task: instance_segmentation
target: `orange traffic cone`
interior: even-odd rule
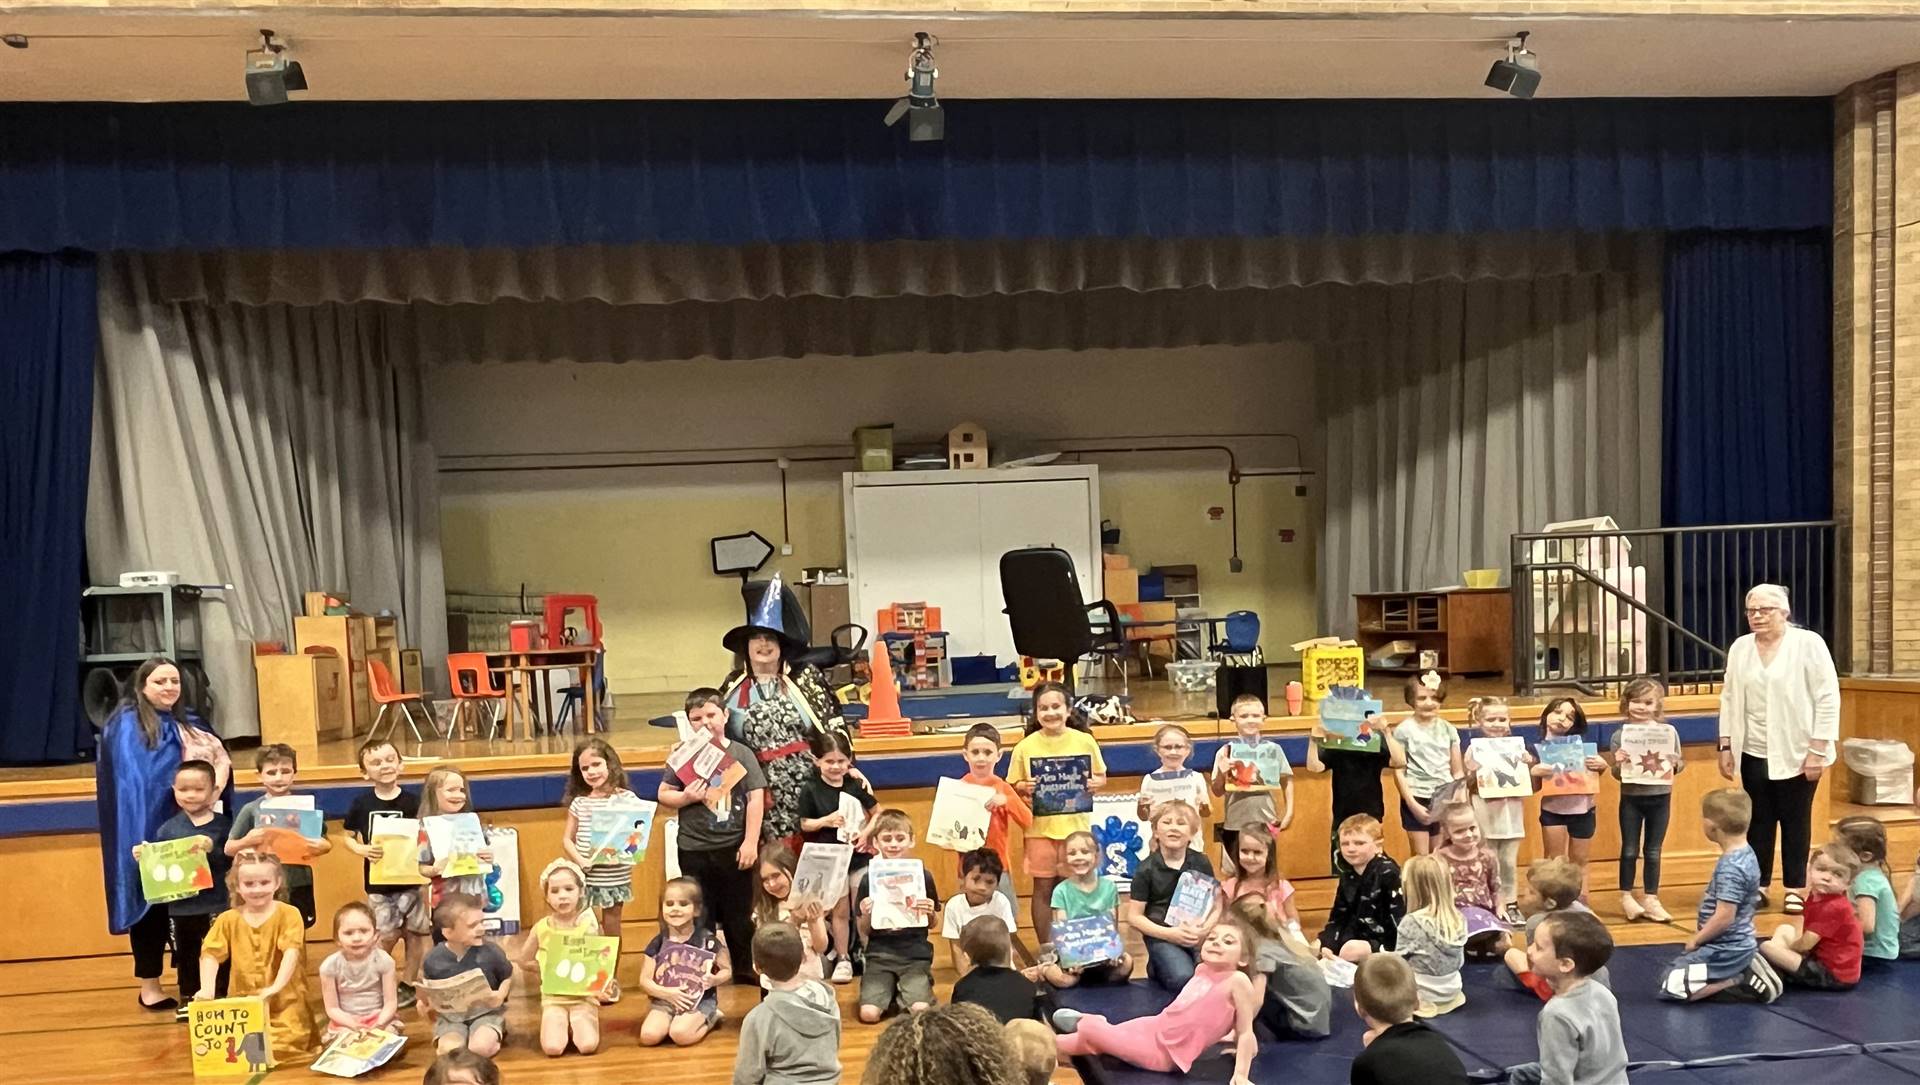
[[[871,671],[872,677],[867,716],[860,726],[861,737],[888,737],[907,736],[911,734],[911,721],[901,715],[899,695],[892,676],[890,654],[883,643],[874,647],[871,653]]]

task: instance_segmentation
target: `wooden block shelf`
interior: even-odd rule
[[[1358,642],[1369,655],[1368,671],[1386,673],[1412,673],[1418,666],[1386,667],[1371,663],[1371,653],[1394,640],[1413,641],[1419,649],[1437,652],[1439,671],[1451,674],[1504,674],[1510,669],[1512,618],[1510,591],[1506,588],[1478,589],[1455,588],[1438,590],[1355,594]]]

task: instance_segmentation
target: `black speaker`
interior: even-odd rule
[[[1534,96],[1541,81],[1541,75],[1538,70],[1507,60],[1501,60],[1493,63],[1485,82],[1486,86],[1521,99],[1530,99]]]

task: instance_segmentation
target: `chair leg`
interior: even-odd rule
[[[489,740],[497,738],[499,734],[504,713],[504,699],[491,699],[490,704],[488,736]]]
[[[370,743],[376,740],[381,734],[381,725],[388,720],[392,706],[388,704],[382,704],[368,735],[366,742]]]
[[[415,710],[425,711],[418,701],[406,701],[400,703],[409,728],[414,735],[416,742],[422,743],[426,741],[419,728],[418,719],[415,714]],[[431,734],[437,734],[430,716],[427,720],[427,732]]]

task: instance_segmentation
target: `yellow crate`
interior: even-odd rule
[[[1302,680],[1305,698],[1312,703],[1326,697],[1331,686],[1352,686],[1365,688],[1365,651],[1360,647],[1311,646],[1302,651]]]

